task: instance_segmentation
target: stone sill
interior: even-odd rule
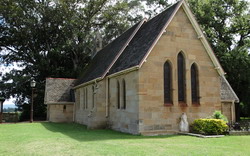
[[[168,107],[173,106],[173,103],[164,103],[164,106]]]
[[[188,106],[187,103],[183,102],[179,102],[179,106],[183,107],[187,107]]]
[[[192,106],[199,107],[201,105],[198,103],[192,103]]]

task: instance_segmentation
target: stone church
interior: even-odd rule
[[[225,77],[225,73],[220,64],[186,2],[181,0],[150,20],[144,19],[129,29],[97,53],[84,71],[83,76],[77,79],[47,78],[46,81],[45,104],[47,105],[47,120],[53,122],[75,122],[85,125],[89,128],[103,128],[107,127],[119,131],[134,134],[141,134],[145,135],[156,134],[172,134],[179,131],[178,127],[182,113],[187,113],[187,118],[189,123],[198,118],[205,118],[212,115],[215,110],[221,110],[224,115],[231,121],[235,121],[235,102],[239,102],[238,98]]]

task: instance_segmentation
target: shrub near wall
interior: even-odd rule
[[[196,119],[192,125],[191,126],[192,131],[195,133],[197,133],[207,135],[216,135],[223,134],[228,130],[228,126],[227,126],[226,122],[220,119]]]

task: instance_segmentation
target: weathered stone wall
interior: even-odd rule
[[[73,122],[73,109],[74,105],[72,104],[50,104],[48,106],[47,104],[47,109],[48,109],[47,113],[48,115],[47,114],[48,121],[55,122]]]
[[[47,78],[46,81],[45,92],[44,103],[47,104],[58,102],[72,102],[72,100],[73,100],[71,96],[70,91],[74,85],[75,79],[57,78]]]
[[[135,71],[122,75],[116,77],[110,78],[110,99],[109,120],[109,124],[112,129],[127,133],[138,134],[138,112],[139,112],[138,108],[139,104],[138,93],[138,71]],[[123,105],[123,96],[122,98],[123,92],[123,81],[125,81],[126,87],[126,107],[127,108],[123,109],[122,108],[118,109],[118,98],[117,89],[118,91],[117,84],[119,80],[120,86],[120,102],[121,108]]]
[[[234,104],[231,102],[223,102],[221,103],[222,105],[222,110],[221,111],[224,116],[226,116],[229,122],[234,122],[235,120],[236,119],[232,116],[235,115],[233,113],[235,112],[234,108]]]
[[[86,86],[76,89],[75,94],[76,99],[75,116],[75,122],[86,125],[90,128],[102,128],[106,126],[107,120],[106,115],[105,117],[106,104],[105,102],[106,98],[105,94],[106,84],[104,79],[96,84],[90,84]],[[93,85],[94,87],[94,93],[93,90]],[[85,96],[83,95],[87,93]],[[87,99],[86,98],[87,95]]]
[[[139,71],[139,133],[146,133],[154,132],[159,133],[161,132],[166,133],[173,133],[179,130],[178,126],[180,117],[182,112],[186,112],[190,124],[194,119],[209,116],[216,110],[221,110],[220,91],[220,78],[211,61],[204,47],[199,39],[197,34],[191,24],[183,9],[181,7],[176,15],[155,47],[154,47],[147,60]],[[185,75],[186,81],[186,106],[180,105],[178,101],[177,70],[177,56],[180,51],[184,53],[186,71]],[[173,100],[173,104],[170,106],[164,106],[164,97],[163,68],[164,64],[168,59],[171,63],[172,67],[172,78]],[[199,85],[200,105],[195,105],[191,103],[191,86],[190,69],[193,62],[197,63],[199,78]]]

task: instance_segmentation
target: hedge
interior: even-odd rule
[[[216,135],[223,134],[228,130],[228,126],[225,121],[224,121],[220,119],[196,119],[191,126],[192,131],[195,133],[197,133],[207,135]]]

